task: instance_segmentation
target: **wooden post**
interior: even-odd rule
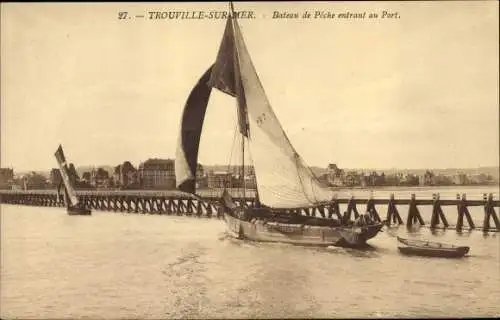
[[[207,217],[211,218],[213,213],[212,210],[212,206],[210,202],[207,202],[206,205],[206,209]]]
[[[366,210],[370,217],[376,221],[376,222],[380,222],[381,220],[381,219],[375,207],[375,204],[373,199],[373,195],[370,195],[370,197],[367,202],[366,206]]]
[[[165,198],[161,197],[157,199],[157,206],[159,210],[159,214],[164,214],[166,210],[164,208],[164,199]]]
[[[303,208],[302,210],[304,211],[306,216],[310,216],[309,208]]]
[[[127,201],[127,212],[131,212],[132,210],[132,199],[128,197],[126,197]]]
[[[464,213],[463,206],[464,208],[464,203],[462,200],[457,206],[458,215],[457,218],[456,230],[458,231],[462,230],[463,222],[463,217]],[[456,194],[456,199],[459,200],[460,200],[460,194]]]
[[[439,224],[439,217],[438,213],[439,201],[439,197],[434,193],[432,194],[433,202],[433,207],[430,225],[431,228],[435,228],[435,226]]]
[[[391,224],[391,220],[393,224],[397,222],[400,226],[403,222],[396,207],[394,199],[394,194],[392,193],[389,200],[386,221],[386,223],[389,227]]]
[[[312,207],[311,210],[311,216],[316,217],[316,211],[317,207]]]
[[[334,195],[331,202],[329,210],[329,218],[331,218],[334,213],[341,222],[343,220],[341,212],[340,214],[340,209],[336,194]]]
[[[224,212],[223,208],[219,205],[216,205],[216,211],[217,209],[216,217],[219,218],[224,217]]]
[[[411,197],[410,201],[408,214],[406,223],[407,227],[411,227],[413,223],[419,222],[421,226],[422,225],[425,225],[424,221],[421,216],[417,206],[416,201],[415,194],[412,194]]]
[[[490,215],[493,219],[496,227],[496,229],[500,231],[500,222],[497,216],[493,206],[493,194],[491,193],[487,196],[485,193],[483,196],[483,200],[487,201],[486,202],[484,206],[485,218],[484,216],[483,229],[484,231],[488,231],[490,228]]]
[[[346,221],[349,221],[351,218],[351,212],[354,212],[354,219],[356,219],[359,217],[359,213],[356,206],[356,202],[354,196],[350,196],[352,197],[349,199],[347,210],[347,216]]]
[[[196,210],[196,214],[199,218],[201,216],[203,212],[202,211],[202,205],[201,201],[197,200],[196,203],[197,203]]]
[[[449,225],[445,216],[442,209],[440,202],[440,196],[438,192],[437,194],[433,194],[433,208],[431,220],[431,228],[434,228],[442,221],[444,227],[447,228]]]
[[[466,196],[466,194],[462,194],[461,200],[459,204],[457,205],[458,213],[456,229],[458,231],[462,230],[463,224],[463,220],[464,214],[466,218],[470,229],[474,229],[475,227],[474,223],[470,215],[469,211],[467,207]],[[457,200],[460,200],[460,196],[461,195],[457,194]]]
[[[325,210],[324,205],[320,205],[319,207],[318,205],[318,211],[320,214],[322,218],[326,218],[325,214]]]
[[[491,192],[489,195],[489,201],[491,205],[490,206],[490,214],[493,218],[497,231],[500,231],[500,222],[498,217],[494,209],[493,202],[493,195]]]

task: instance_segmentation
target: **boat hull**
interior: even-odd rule
[[[287,243],[306,246],[330,246],[335,245],[352,246],[365,245],[366,241],[376,236],[383,226],[382,223],[359,227],[360,226],[316,226],[301,224],[295,224],[268,222],[262,220],[244,221],[225,212],[224,217],[229,234],[236,238],[262,242],[272,242]]]
[[[428,241],[424,240],[408,239],[397,237],[398,242],[405,246],[398,246],[398,250],[403,254],[407,255],[411,255],[431,257],[454,258],[460,258],[469,252],[470,248],[467,246],[457,246],[449,244],[437,242]]]
[[[455,249],[434,249],[414,247],[405,246],[407,247],[398,246],[399,251],[403,254],[407,255],[418,256],[432,257],[451,258],[460,258],[465,256],[469,251],[469,247],[459,247]]]
[[[68,207],[67,210],[68,215],[91,215],[91,210],[87,208],[72,207]]]

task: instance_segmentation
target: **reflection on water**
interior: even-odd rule
[[[432,230],[416,226],[408,230],[403,226],[386,228],[363,249],[334,247],[320,248],[242,241],[228,237],[222,220],[152,215],[132,215],[96,211],[92,217],[66,216],[64,209],[1,205],[2,228],[1,305],[1,318],[27,318],[38,319],[83,318],[248,318],[375,317],[500,316],[500,246],[497,234],[478,231]],[[467,259],[434,259],[399,255],[396,236],[420,239],[436,239],[443,242],[472,247]]]

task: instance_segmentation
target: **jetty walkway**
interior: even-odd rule
[[[417,199],[414,193],[407,199],[396,199],[392,193],[388,198],[357,198],[353,197],[335,198],[327,204],[296,209],[298,213],[309,216],[317,216],[350,220],[355,219],[362,213],[368,213],[375,221],[382,221],[381,214],[377,209],[377,205],[387,207],[385,218],[387,225],[395,224],[410,227],[417,224],[422,226],[426,225],[420,211],[419,207],[427,206],[432,210],[429,227],[434,228],[440,228],[461,230],[465,228],[500,232],[500,222],[495,208],[500,208],[500,201],[493,199],[493,194],[483,194],[483,199],[477,200],[468,200],[466,194],[457,194],[456,199],[440,199],[439,194],[434,194],[431,199]],[[194,216],[201,217],[222,217],[222,211],[219,203],[221,190],[208,190],[198,190],[199,197],[183,192],[172,190],[165,191],[159,190],[76,190],[79,200],[91,209],[98,210],[119,212]],[[0,203],[39,206],[61,207],[65,205],[64,196],[59,195],[56,190],[0,190]],[[255,202],[255,192],[247,189],[243,200],[241,190],[229,189],[234,201],[241,205],[244,201],[247,206],[253,206]],[[481,226],[476,226],[469,211],[469,207],[482,207],[483,217]],[[456,224],[451,226],[441,207],[446,206],[452,206],[456,208]],[[407,207],[406,221],[402,218],[397,206],[403,206]]]

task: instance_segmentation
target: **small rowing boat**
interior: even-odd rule
[[[398,242],[403,245],[398,246],[398,250],[403,254],[408,255],[414,255],[432,257],[457,258],[460,258],[469,252],[470,248],[467,246],[458,246],[442,243],[423,240],[405,239],[406,238],[397,237]]]

